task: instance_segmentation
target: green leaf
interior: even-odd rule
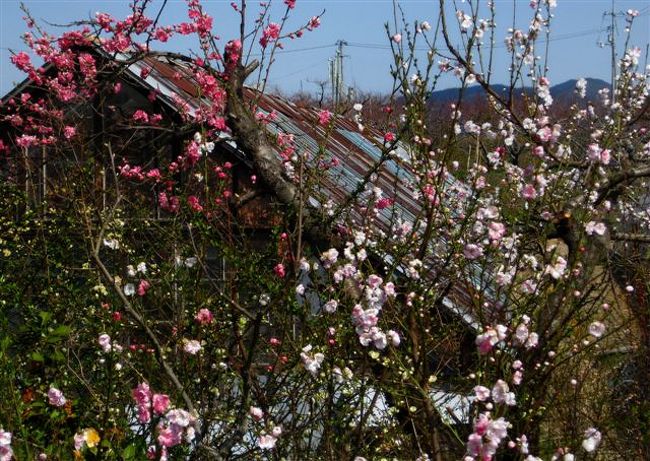
[[[43,362],[44,360],[44,355],[39,352],[33,352],[30,356],[30,358],[34,361],[39,362]]]
[[[39,311],[39,314],[38,314],[41,319],[42,326],[48,323],[52,316],[53,315],[49,312],[45,311]]]
[[[60,336],[68,336],[71,331],[72,330],[70,326],[66,325],[59,325],[58,327],[53,330],[51,334],[53,335]]]
[[[127,461],[135,459],[136,453],[136,449],[135,445],[131,444],[125,448],[122,454],[123,460]]]

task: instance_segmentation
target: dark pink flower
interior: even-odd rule
[[[274,271],[277,276],[281,278],[284,278],[286,274],[285,268],[283,264],[281,262],[274,267]]]
[[[140,109],[139,109],[134,112],[134,113],[132,117],[134,121],[141,123],[147,123],[149,122],[149,118],[148,114],[144,111]]]
[[[277,40],[279,37],[281,29],[279,24],[275,23],[270,23],[264,30],[262,36],[259,41],[260,45],[264,48],[271,42]]]
[[[199,324],[204,325],[210,324],[213,321],[214,317],[212,313],[209,309],[205,308],[201,308],[197,313],[195,317],[195,319]]]
[[[170,399],[168,395],[164,394],[153,394],[153,409],[155,414],[162,415],[168,408],[170,403]]]
[[[76,132],[76,131],[75,127],[70,126],[66,126],[64,129],[64,136],[66,139],[70,139],[75,136]]]
[[[137,293],[140,296],[145,296],[146,293],[151,286],[151,284],[146,280],[141,280],[138,286]]]
[[[319,124],[323,126],[327,126],[329,124],[332,117],[332,113],[330,111],[326,110],[321,110],[319,113]]]

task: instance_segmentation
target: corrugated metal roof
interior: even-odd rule
[[[281,132],[293,134],[296,148],[311,159],[319,152],[338,160],[338,165],[331,167],[329,175],[322,175],[320,189],[321,197],[312,197],[310,202],[322,204],[324,200],[332,200],[334,204],[341,203],[346,199],[381,158],[383,133],[371,127],[366,127],[361,132],[356,122],[340,116],[335,117],[334,128],[326,134],[324,128],[317,124],[319,109],[300,107],[286,99],[247,88],[247,96],[255,99],[259,110],[267,114],[274,112],[278,117],[266,127],[273,134]],[[377,178],[373,185],[380,188],[385,196],[393,200],[394,206],[383,209],[378,216],[377,226],[388,234],[397,217],[416,225],[423,208],[421,201],[413,196],[414,174],[408,162],[408,146],[400,144],[391,159],[385,161],[377,172]],[[189,67],[183,62],[149,57],[130,67],[134,77],[138,78],[151,88],[158,90],[160,97],[170,103],[179,97],[189,105],[191,114],[210,102],[200,98],[197,84]],[[467,323],[476,326],[468,308],[473,304],[472,296],[477,289],[481,289],[479,268],[472,280],[454,284],[444,304],[463,318]],[[447,189],[454,188],[468,192],[467,188],[449,175],[445,180]],[[150,72],[143,80],[140,73],[144,67]],[[360,218],[358,210],[353,209],[350,216]]]

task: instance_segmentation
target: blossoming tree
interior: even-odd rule
[[[530,1],[532,19],[524,30],[513,25],[505,37],[511,60],[511,89],[504,96],[491,87],[495,5],[472,0],[450,17],[446,3],[440,0],[438,23],[402,21],[401,30],[387,29],[394,57],[395,93],[377,121],[365,121],[363,106],[322,108],[312,114],[316,144],[305,148],[263,107],[264,89],[277,49],[320,26],[318,15],[291,29],[295,0],[285,0],[282,18],[273,20],[270,3],[262,3],[249,24],[250,6],[244,1],[230,5],[241,22],[240,37],[220,41],[209,8],[197,0],[187,0],[188,21],[163,26],[159,20],[167,2],[135,1],[130,15],[123,20],[101,13],[56,37],[41,29],[28,13],[25,40],[32,54],[17,52],[10,59],[29,79],[2,102],[2,240],[0,375],[0,459],[206,459],[540,459],[572,459],[576,456],[648,457],[648,409],[640,395],[648,395],[648,361],[632,379],[623,403],[610,385],[649,351],[644,244],[649,243],[645,178],[650,175],[648,72],[640,68],[638,47],[625,51],[614,91],[601,90],[599,101],[585,101],[585,80],[578,80],[575,101],[568,112],[555,111],[545,64],[538,61],[540,37],[547,32],[555,1]],[[353,117],[358,134],[380,129],[373,145],[377,153],[351,189],[327,148],[344,116]],[[429,122],[430,94],[443,73],[454,73],[462,86],[481,85],[491,110],[487,122],[464,118],[462,91],[447,118]],[[191,101],[149,84],[151,72],[163,69],[170,80],[190,82]],[[191,56],[157,50],[180,35],[197,37],[198,50]],[[452,44],[453,27],[464,38],[462,50]],[[341,195],[331,196],[332,185],[340,184]],[[633,414],[621,422],[621,406]],[[517,86],[533,88],[520,96]]]

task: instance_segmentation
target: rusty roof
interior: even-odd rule
[[[281,132],[294,135],[294,140],[297,150],[312,159],[320,152],[339,161],[330,168],[330,174],[321,175],[319,193],[312,200],[313,205],[322,206],[328,198],[334,205],[343,203],[371,171],[377,170],[373,185],[381,189],[384,196],[393,200],[393,205],[382,210],[377,217],[377,227],[388,235],[397,218],[415,225],[421,220],[423,207],[421,201],[414,192],[414,174],[408,161],[408,146],[399,143],[388,160],[384,159],[378,169],[377,163],[383,155],[383,133],[371,127],[365,127],[361,130],[356,122],[341,116],[335,116],[333,128],[327,132],[317,122],[320,109],[299,106],[281,97],[260,92],[247,87],[248,96],[256,99],[257,109],[267,114],[273,112],[276,116],[275,120],[267,125],[267,129],[274,134]],[[157,91],[161,99],[174,108],[173,100],[180,98],[187,103],[192,113],[208,102],[201,98],[191,70],[184,62],[148,57],[130,67],[135,77]],[[444,301],[445,305],[458,314],[470,325],[476,326],[474,318],[470,314],[473,294],[481,287],[481,270],[477,267],[474,271],[477,275],[470,281],[456,280]],[[449,191],[469,191],[464,185],[450,176],[446,180]],[[360,212],[358,207],[350,211],[353,218],[360,218]],[[145,67],[148,72],[144,78],[139,75]]]

